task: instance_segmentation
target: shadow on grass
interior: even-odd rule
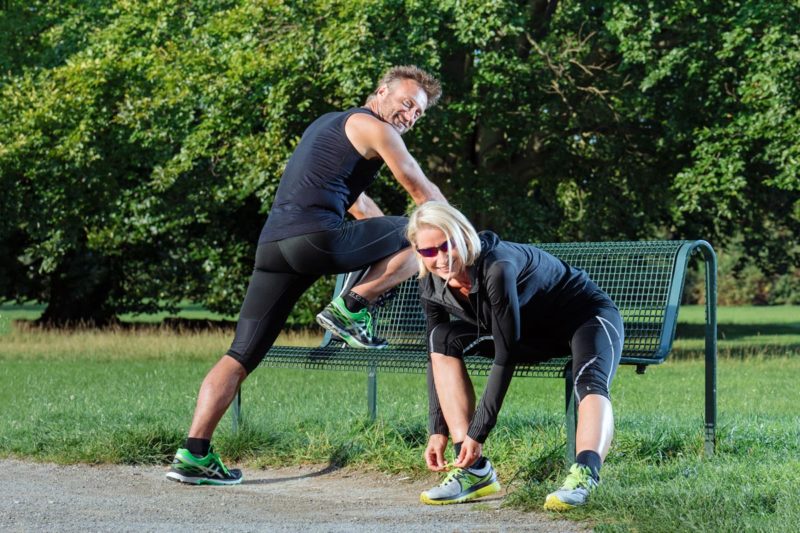
[[[511,478],[507,484],[507,494],[503,505],[515,508],[532,509],[539,508],[545,494],[552,490],[556,480],[565,472],[564,456],[565,452],[565,444],[555,446],[550,446],[539,455],[524,463]]]
[[[286,477],[278,477],[265,479],[243,480],[243,484],[261,485],[287,482],[296,480],[313,478],[329,474],[341,469],[349,463],[352,457],[361,452],[360,448],[352,443],[345,443],[338,446],[333,450],[329,458],[329,464],[324,468],[301,475]]]
[[[742,360],[752,358],[776,358],[796,356],[800,353],[800,342],[792,343],[764,343],[734,346],[718,345],[718,359],[729,359]],[[689,360],[704,359],[705,355],[704,348],[693,348],[677,347],[672,350],[669,359],[678,361]]]
[[[245,479],[241,484],[256,485],[260,485],[273,484],[294,481],[296,480],[313,478],[329,474],[334,472],[342,468],[343,466],[331,463],[325,468],[302,475],[286,477],[280,477],[264,479]]]
[[[11,321],[15,329],[22,331],[96,331],[111,332],[115,331],[136,332],[170,331],[180,333],[223,331],[232,334],[235,330],[237,322],[232,320],[216,319],[197,319],[177,317],[166,317],[160,322],[146,322],[124,321],[115,319],[103,324],[79,321],[60,324],[55,324],[32,319],[18,318]],[[304,333],[313,331],[312,327],[307,326],[286,324],[282,330],[298,333]],[[317,335],[314,331],[311,335]]]
[[[509,485],[516,483],[538,483],[555,479],[564,471],[565,467],[564,457],[565,455],[565,444],[561,444],[547,449],[540,454],[528,461],[523,463],[523,466],[513,475],[509,481]]]
[[[786,324],[718,324],[718,338],[724,340],[733,340],[761,335],[765,336],[800,335],[800,322]],[[705,338],[705,325],[701,324],[678,324],[676,332],[677,338]]]

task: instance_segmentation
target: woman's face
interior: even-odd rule
[[[459,273],[464,268],[456,250],[442,243],[447,243],[447,239],[444,233],[440,229],[432,227],[423,227],[417,232],[415,246],[418,254],[421,249],[425,254],[420,254],[425,265],[429,272],[438,276],[444,279],[448,279]],[[452,257],[452,271],[450,270],[449,257]]]

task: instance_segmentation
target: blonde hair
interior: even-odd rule
[[[416,237],[419,231],[425,228],[434,228],[443,232],[451,249],[455,249],[465,268],[474,264],[480,255],[481,249],[480,241],[476,231],[467,218],[459,211],[447,203],[438,201],[429,201],[416,208],[411,214],[406,231],[406,239],[416,248]],[[421,256],[417,255],[420,278],[425,277],[429,272]],[[450,268],[452,273],[452,258],[448,255]]]
[[[384,85],[390,85],[396,81],[409,79],[415,81],[425,92],[428,99],[426,109],[433,107],[438,101],[441,95],[441,84],[436,78],[425,71],[413,65],[403,65],[401,66],[394,66],[387,70],[378,82],[376,89],[369,95],[366,102],[368,103],[375,98],[379,89]]]

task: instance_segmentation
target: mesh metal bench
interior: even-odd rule
[[[707,241],[686,241],[548,243],[535,245],[572,265],[584,269],[613,299],[621,312],[625,328],[625,337],[621,364],[636,365],[637,373],[644,373],[647,366],[662,363],[671,351],[688,264],[693,253],[700,253],[705,264],[706,299],[705,348],[705,453],[711,455],[715,449],[717,332],[716,323],[716,255]],[[260,366],[300,368],[314,370],[367,371],[368,414],[374,419],[377,413],[377,376],[378,372],[425,373],[427,365],[424,317],[419,303],[417,282],[413,278],[397,287],[395,296],[384,306],[376,309],[377,335],[389,340],[389,347],[381,350],[354,349],[326,334],[319,347],[273,346]],[[567,462],[573,462],[575,451],[576,408],[572,391],[571,364],[569,354],[553,354],[553,358],[542,363],[516,366],[515,377],[555,377],[564,379],[567,417]],[[491,367],[492,359],[475,356],[465,358],[470,375],[487,375]],[[241,420],[241,393],[232,404],[233,427],[235,432]],[[339,275],[334,295],[341,291],[344,275]]]

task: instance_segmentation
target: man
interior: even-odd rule
[[[333,300],[317,318],[318,322],[353,346],[380,349],[386,342],[375,337],[368,306],[381,294],[412,276],[418,267],[412,251],[404,237],[406,217],[387,217],[363,191],[374,179],[384,163],[418,206],[429,200],[445,200],[437,186],[427,179],[401,138],[442,94],[438,80],[412,65],[389,68],[363,107],[325,114],[308,126],[286,167],[256,250],[255,268],[248,287],[231,348],[208,373],[201,386],[190,431],[184,447],[177,452],[167,478],[185,483],[228,485],[242,482],[241,470],[228,470],[209,444],[214,430],[246,377],[253,371],[273,344],[297,300],[320,276],[369,268],[365,276],[349,291]],[[345,222],[345,210],[358,220]]]

